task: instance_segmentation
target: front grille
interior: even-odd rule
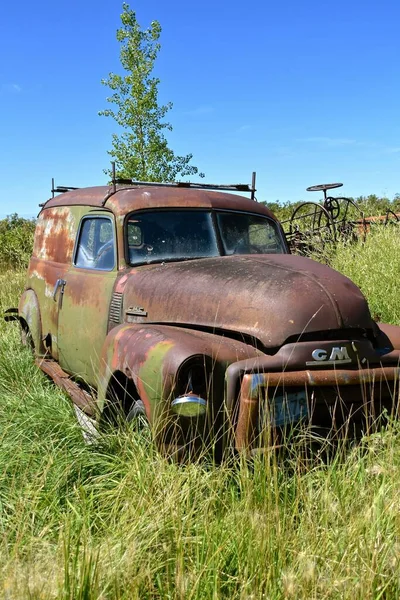
[[[283,414],[287,416],[288,425],[305,418],[306,413],[308,423],[312,426],[329,430],[335,429],[346,428],[349,424],[362,426],[366,424],[378,421],[383,415],[399,418],[399,389],[394,385],[390,386],[386,383],[366,386],[358,385],[343,386],[339,389],[333,386],[307,387],[292,387],[278,388],[266,390],[265,397],[259,397],[259,410],[257,428],[259,434],[265,426],[266,422],[270,422]],[[277,419],[276,426],[282,426],[282,419]],[[285,411],[279,408],[283,398]],[[304,402],[308,406],[305,412],[303,407]]]
[[[114,292],[111,300],[109,314],[109,322],[113,324],[120,324],[122,320],[122,309],[123,295],[122,293]]]

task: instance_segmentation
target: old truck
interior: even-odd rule
[[[249,186],[215,186],[184,184],[115,183],[111,185],[79,189],[62,188],[42,206],[37,222],[34,248],[18,309],[9,309],[8,318],[19,320],[24,341],[32,346],[38,366],[68,392],[76,406],[98,423],[122,416],[129,420],[144,420],[150,425],[156,445],[165,453],[180,452],[208,441],[213,448],[249,451],[265,443],[265,431],[281,432],[303,422],[319,431],[366,430],[369,419],[397,411],[400,346],[400,327],[374,323],[362,292],[349,279],[325,265],[290,253],[281,225],[265,205],[231,191],[255,191]]]

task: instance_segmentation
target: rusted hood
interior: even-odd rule
[[[127,276],[124,292],[124,313],[132,307],[137,307],[136,313],[146,312],[147,316],[139,319],[143,321],[190,325],[241,332],[259,339],[267,347],[280,347],[288,337],[305,332],[350,328],[371,328],[372,322],[367,304],[361,292],[349,279],[330,268],[304,257],[289,255],[268,255],[246,256],[230,256],[138,267]],[[128,320],[135,320],[135,316],[130,316]]]

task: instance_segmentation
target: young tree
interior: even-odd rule
[[[171,124],[162,120],[172,107],[172,102],[159,106],[158,101],[158,85],[160,80],[152,75],[154,64],[160,48],[159,39],[161,32],[161,26],[157,21],[153,21],[148,29],[142,30],[137,21],[135,12],[130,9],[128,4],[124,3],[121,17],[122,27],[117,30],[117,40],[121,43],[120,60],[126,74],[122,76],[112,73],[101,82],[114,92],[106,100],[115,106],[99,112],[101,116],[112,117],[124,130],[121,135],[112,134],[112,150],[108,152],[115,160],[117,177],[130,178],[138,180],[168,182],[184,176],[195,175],[204,176],[195,166],[191,165],[192,154],[178,157],[168,145],[164,132],[173,130]]]

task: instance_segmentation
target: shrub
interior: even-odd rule
[[[33,240],[35,225],[35,220],[22,218],[15,213],[8,216],[4,219],[0,221],[0,266],[4,268],[12,268],[17,269],[27,267],[32,252]]]

